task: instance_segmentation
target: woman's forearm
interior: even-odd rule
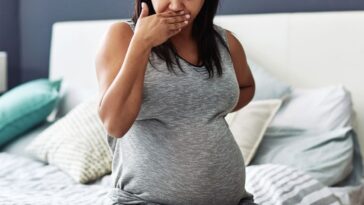
[[[255,87],[253,86],[248,86],[250,87],[240,88],[240,93],[239,100],[236,106],[235,107],[232,112],[234,112],[244,107],[251,101],[254,96],[255,91]]]
[[[151,50],[151,47],[141,39],[133,37],[130,42],[124,61],[120,69],[112,83],[105,93],[101,101],[99,109],[99,114],[101,117],[107,130],[109,135],[117,137],[122,137],[134,122],[138,114],[142,102],[144,82],[144,76],[146,71],[146,67]]]

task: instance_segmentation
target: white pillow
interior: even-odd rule
[[[77,183],[86,183],[95,180],[104,175],[111,172],[111,164],[112,156],[105,140],[106,132],[97,113],[97,98],[95,96],[86,100],[78,105],[66,115],[58,120],[40,134],[26,147],[26,151],[40,160],[56,166],[71,176]]]
[[[224,117],[225,118],[234,137],[242,152],[245,163],[245,165],[249,165],[254,156],[268,126],[275,115],[279,109],[282,103],[283,99],[272,99],[268,100],[262,100],[252,101],[240,110],[230,113]]]
[[[255,93],[253,98],[252,101],[258,100],[277,99],[283,99],[288,96],[291,92],[291,86],[285,82],[279,79],[278,79],[265,68],[255,62],[249,58],[248,57],[247,61],[255,82]]]
[[[313,89],[307,89],[293,88],[291,96],[285,101],[270,125],[271,126],[282,126],[306,129],[331,130],[340,127],[351,126],[352,122],[353,112],[351,95],[342,84],[334,85]]]

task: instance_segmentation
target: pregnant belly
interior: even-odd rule
[[[243,196],[245,192],[244,186],[245,182],[245,171],[244,162],[240,151],[230,131],[225,127],[218,129],[201,129],[197,130],[189,129],[184,131],[182,136],[180,132],[165,131],[164,135],[158,134],[149,131],[148,135],[128,135],[129,138],[125,138],[121,150],[123,154],[122,172],[119,181],[119,188],[132,193],[145,200],[163,204],[217,204],[236,205]]]

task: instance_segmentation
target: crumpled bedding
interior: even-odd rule
[[[36,160],[3,152],[0,155],[0,204],[3,205],[45,205],[53,204],[57,205],[82,204],[104,204],[109,189],[111,175],[107,175],[94,182],[85,185],[74,182],[71,177],[56,167]],[[255,203],[264,205],[267,204],[323,204],[344,204],[349,203],[355,205],[363,204],[363,199],[359,197],[364,193],[363,184],[360,189],[352,189],[351,195],[346,193],[339,189],[334,190],[322,184],[304,172],[282,165],[266,164],[246,167],[246,189],[254,195]],[[353,204],[350,198],[357,200]]]

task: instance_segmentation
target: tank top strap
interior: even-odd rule
[[[127,23],[131,28],[133,32],[135,29],[135,25],[132,19],[128,19],[123,22]]]
[[[233,64],[230,52],[230,48],[228,40],[228,31],[222,27],[218,25],[214,24],[214,28],[216,31],[222,38],[227,47],[224,46],[221,41],[217,39],[218,46],[220,51],[219,50],[221,57],[222,63],[223,63],[228,67],[233,67]]]
[[[228,46],[227,31],[227,30],[222,27],[218,25],[214,24],[214,28],[220,35],[223,39],[227,46]]]

